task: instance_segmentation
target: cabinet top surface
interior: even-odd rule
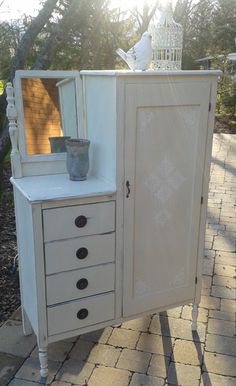
[[[80,71],[81,76],[82,75],[93,75],[100,76],[98,75],[107,76],[115,76],[119,77],[126,76],[184,76],[188,75],[195,76],[219,76],[223,73],[219,70],[182,70],[178,71],[158,70],[137,71],[127,70],[84,70]]]
[[[105,195],[111,195],[115,193],[116,189],[115,185],[94,177],[88,177],[88,179],[84,181],[70,181],[68,174],[57,174],[55,175],[31,176],[18,179],[11,178],[11,182],[30,202],[34,202],[65,199],[89,197]]]

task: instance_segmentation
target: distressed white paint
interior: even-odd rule
[[[75,301],[68,302],[63,304],[47,308],[48,320],[48,332],[49,336],[71,330],[75,330],[82,327],[98,323],[102,321],[110,320],[114,320],[114,294],[113,292],[105,294],[99,295]],[[81,320],[78,319],[77,314],[82,308],[88,310],[88,315],[85,319]]]
[[[47,209],[43,211],[44,231],[44,242],[50,241],[90,235],[107,233],[115,231],[115,204],[114,200],[109,202],[74,206],[63,207],[52,209]],[[85,216],[87,220],[87,224],[79,229],[75,224],[75,219],[80,216]]]
[[[80,126],[83,133],[96,144],[92,152],[92,167],[88,180],[81,182],[70,182],[65,171],[65,155],[23,157],[22,168],[25,177],[11,180],[14,186],[15,196],[22,299],[25,321],[26,332],[30,332],[29,320],[36,334],[41,354],[41,376],[47,373],[46,342],[54,342],[143,315],[192,302],[198,303],[200,294],[201,261],[203,256],[206,204],[213,125],[213,111],[208,112],[209,100],[214,107],[217,72],[190,71],[174,72],[87,71],[82,73],[83,83],[83,121]],[[80,292],[75,284],[80,275],[86,276],[92,286]],[[78,215],[86,215],[88,222],[84,228],[77,228],[73,222]],[[80,261],[76,256],[76,250],[85,246],[88,250],[87,258]],[[88,316],[82,320],[77,319],[77,312],[82,308],[88,308]],[[127,199],[126,180],[130,182],[131,193]],[[196,306],[193,310],[193,327],[196,327]],[[201,206],[201,195],[205,199]],[[21,132],[20,139],[25,140]],[[199,279],[195,285],[195,276]]]
[[[30,202],[42,201],[59,200],[69,198],[76,198],[97,196],[104,195],[110,195],[115,193],[116,189],[115,185],[97,178],[95,177],[88,177],[88,179],[84,181],[70,181],[68,174],[51,174],[53,175],[32,176],[19,179],[11,179],[12,184],[16,186],[19,191],[21,191]]]
[[[125,316],[131,315],[143,310],[154,308],[157,304],[177,302],[194,296],[195,290],[195,281],[198,247],[198,234],[200,215],[202,184],[204,169],[204,158],[210,89],[209,84],[201,82],[193,87],[191,83],[168,84],[163,82],[159,87],[142,85],[127,85],[126,101],[131,107],[126,115],[126,130],[125,171],[125,180],[129,180],[131,184],[131,196],[125,200],[124,221],[124,291],[123,303]],[[193,105],[193,113],[198,105],[201,112],[199,121],[196,125],[197,130],[191,130],[187,127],[182,106],[187,106],[188,118]],[[143,128],[143,112],[147,108],[149,118],[152,110],[152,119],[147,119],[145,132]]]
[[[72,239],[49,242],[44,244],[45,252],[45,260],[46,274],[51,274],[65,271],[74,270],[91,266],[112,262],[115,260],[115,232],[112,233],[80,237]],[[77,259],[76,253],[79,248],[86,248],[88,252],[87,258],[82,259]]]
[[[60,273],[52,275],[46,277],[47,299],[47,305],[51,305],[95,295],[98,293],[103,293],[115,290],[114,289],[115,277],[115,267],[113,263],[109,264],[103,265],[98,266],[65,272]],[[85,278],[88,282],[87,288],[82,289],[78,289],[77,286],[78,281]]]

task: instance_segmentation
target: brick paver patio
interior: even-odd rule
[[[236,386],[236,338],[235,323],[236,301],[236,243],[236,135],[216,134],[214,138],[206,236],[202,296],[199,313],[197,333],[191,334],[191,307],[188,305],[150,316],[124,323],[118,327],[111,327],[51,345],[49,349],[49,371],[48,384],[55,386],[157,386],[170,385],[193,386]],[[34,337],[24,337],[22,332],[19,309],[0,329],[0,386],[36,386],[39,381],[39,367]]]

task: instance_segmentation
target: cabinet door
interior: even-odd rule
[[[208,111],[210,92],[210,84],[206,82],[180,82],[139,85],[130,84],[126,86],[125,149],[125,182],[130,181],[130,195],[125,191],[124,218],[124,287],[123,312],[126,316],[163,307],[168,308],[179,303],[194,300],[196,268],[198,251],[198,238],[200,217],[201,199],[207,129]]]

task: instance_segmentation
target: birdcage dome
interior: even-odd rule
[[[173,16],[172,4],[169,2],[159,13],[159,15],[155,14],[150,23],[149,30],[152,36],[152,49],[153,53],[151,66],[153,69],[174,70],[180,70],[181,68],[182,57],[183,35],[183,29],[181,24],[175,22]]]

